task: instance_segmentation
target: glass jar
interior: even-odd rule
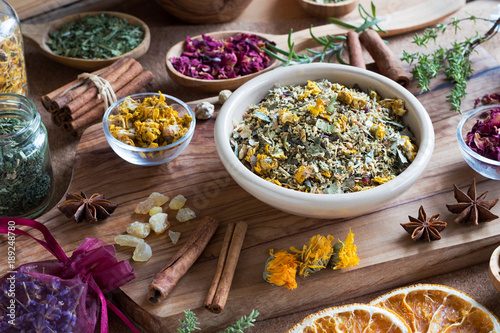
[[[24,48],[19,19],[13,8],[4,0],[0,0],[0,93],[10,93],[28,96],[28,89],[26,69],[24,57]]]
[[[54,189],[52,172],[47,133],[40,116],[33,102],[24,96],[13,94],[0,94],[0,217],[22,217],[31,218],[37,216],[46,208],[52,197]]]

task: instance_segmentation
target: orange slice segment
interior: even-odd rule
[[[373,333],[381,332],[388,333],[409,333],[412,331],[405,322],[397,315],[392,311],[376,306],[364,304],[350,304],[348,305],[328,308],[308,316],[289,330],[288,333],[364,333],[368,332]]]
[[[394,290],[375,299],[370,304],[387,308],[397,313],[408,325],[413,333],[487,333],[500,332],[500,323],[497,317],[486,308],[471,297],[465,293],[450,287],[440,285],[428,284],[421,284],[401,288]]]

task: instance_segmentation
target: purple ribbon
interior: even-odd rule
[[[9,231],[15,234],[29,236],[45,248],[61,262],[63,263],[61,278],[70,279],[78,275],[82,276],[83,280],[96,292],[99,297],[101,304],[101,333],[109,333],[108,323],[107,308],[108,306],[133,332],[138,333],[138,331],[123,313],[115,306],[110,301],[105,298],[104,293],[114,290],[134,279],[135,277],[133,270],[128,261],[122,261],[118,262],[115,249],[113,245],[108,245],[101,240],[93,238],[86,238],[78,248],[73,253],[71,257],[68,257],[52,235],[46,226],[36,221],[23,218],[0,218],[0,233],[7,234]],[[26,226],[34,228],[38,230],[43,234],[45,241],[38,239],[26,232],[20,229],[9,230],[9,221],[14,221],[17,226]]]

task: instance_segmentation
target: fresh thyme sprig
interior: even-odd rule
[[[242,333],[246,329],[253,326],[256,318],[259,314],[258,310],[253,310],[249,316],[242,316],[236,323],[220,332],[222,333]],[[198,319],[194,312],[190,310],[184,310],[185,320],[179,320],[181,326],[176,330],[180,333],[188,333],[201,329],[197,327],[198,323]]]
[[[437,76],[441,70],[446,78],[453,82],[454,86],[447,97],[447,101],[453,111],[461,112],[461,104],[466,95],[467,81],[473,72],[470,56],[476,47],[492,38],[497,33],[497,29],[500,24],[500,19],[494,20],[472,16],[462,19],[453,18],[449,24],[438,23],[435,28],[428,28],[423,31],[422,35],[415,35],[413,41],[417,46],[426,47],[431,42],[436,42],[439,34],[444,34],[448,27],[453,27],[455,35],[460,28],[460,23],[467,21],[472,21],[475,25],[478,19],[494,23],[492,27],[482,37],[478,32],[472,37],[466,37],[462,42],[454,41],[448,49],[440,45],[436,51],[427,54],[419,52],[411,53],[404,51],[401,60],[406,62],[414,66],[411,72],[417,81],[422,93],[431,90],[429,86],[431,80]]]
[[[316,62],[330,62],[335,58],[339,63],[346,64],[342,58],[342,54],[346,47],[346,36],[343,35],[337,36],[328,35],[323,37],[317,37],[312,33],[312,25],[309,30],[312,38],[318,43],[318,47],[323,46],[322,51],[317,51],[310,49],[306,49],[307,53],[301,54],[297,54],[294,49],[295,44],[292,40],[293,29],[290,29],[287,42],[288,51],[278,48],[270,43],[266,44],[264,51],[269,55],[283,62],[283,66],[288,66]],[[366,10],[362,5],[358,5],[358,11],[364,22],[358,27],[334,18],[327,19],[336,24],[355,31],[359,33],[369,29],[373,29],[380,32],[386,32],[377,25],[384,19],[376,18],[376,9],[372,1],[371,6],[371,13]]]

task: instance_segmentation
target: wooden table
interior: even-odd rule
[[[153,1],[145,3],[137,0],[121,1],[120,3],[113,1],[114,7],[101,7],[110,5],[92,1],[84,1],[65,8],[32,18],[28,22],[37,22],[44,21],[77,11],[99,9],[112,9],[131,13],[146,21],[152,30],[153,41],[150,51],[140,60],[144,67],[157,73],[151,85],[152,90],[159,90],[186,100],[193,100],[208,97],[210,95],[188,91],[174,84],[168,77],[164,69],[164,55],[169,47],[188,35],[196,35],[207,31],[224,30],[252,30],[278,34],[287,33],[291,26],[296,30],[306,28],[311,24],[324,24],[324,21],[308,17],[295,2],[286,0],[267,1],[263,0],[255,0],[240,17],[232,22],[218,25],[202,26],[187,25],[171,17]],[[56,193],[53,205],[62,197],[70,181],[75,148],[79,140],[54,127],[38,100],[40,96],[72,80],[80,72],[55,63],[42,57],[31,47],[27,45],[26,54],[30,87],[30,97],[41,111],[43,120],[48,128],[51,150],[57,183]],[[472,267],[427,279],[420,282],[441,283],[465,291],[489,308],[500,317],[499,296],[489,280],[486,263],[481,263]],[[315,309],[302,310],[293,308],[288,315],[258,322],[256,327],[247,332],[283,332]],[[456,16],[468,12],[487,17],[497,9],[498,1],[473,1]],[[403,48],[409,50],[415,49],[411,42],[412,34],[389,38],[389,46],[397,53]],[[388,11],[396,10],[402,6],[400,1],[375,1],[376,5]],[[497,36],[483,47],[500,62],[500,55],[494,52],[499,45]],[[110,315],[111,332],[123,332],[127,329],[114,315]],[[376,296],[372,294],[353,299],[343,300],[342,304],[354,302],[366,302]],[[500,81],[484,88],[484,93],[490,93],[495,88],[498,93],[500,85]],[[470,108],[475,98],[480,96],[468,96],[464,103],[465,108]],[[340,304],[333,299],[331,305]],[[369,1],[361,1],[366,5]],[[443,112],[450,112],[444,108]]]

